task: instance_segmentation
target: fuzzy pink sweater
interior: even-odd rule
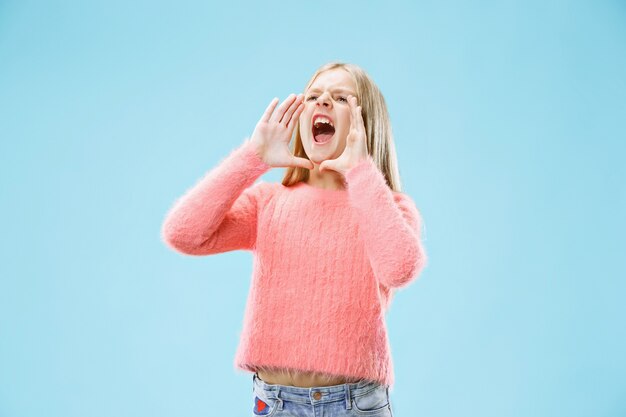
[[[395,289],[407,285],[419,275],[427,260],[420,238],[421,218],[416,206],[406,194],[392,192],[370,156],[345,174],[346,190],[326,190],[300,182],[289,187],[256,179],[271,168],[259,158],[251,141],[247,139],[175,202],[165,218],[161,231],[164,242],[175,251],[191,255],[209,255],[235,250],[250,250],[253,254],[253,271],[239,344],[233,364],[237,368],[252,372],[260,365],[319,372],[373,380],[392,386],[395,379],[384,315]]]

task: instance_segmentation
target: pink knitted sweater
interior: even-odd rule
[[[282,183],[255,181],[270,168],[260,158],[248,138],[176,201],[166,216],[161,231],[164,242],[175,251],[191,255],[209,255],[235,250],[250,250],[253,254],[253,271],[239,344],[234,361],[235,368],[254,372],[259,365],[286,368],[374,380],[392,387],[394,380],[393,364],[384,316],[395,288],[404,287],[417,277],[426,264],[427,258],[420,239],[421,217],[415,205],[406,194],[392,192],[370,156],[345,174],[346,190],[326,190],[300,182],[287,188]]]

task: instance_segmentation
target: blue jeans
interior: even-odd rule
[[[359,382],[328,386],[306,388],[266,383],[254,372],[253,377],[253,416],[280,417],[368,417],[393,417],[388,387],[377,382],[362,379]]]

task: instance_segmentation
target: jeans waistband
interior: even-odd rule
[[[350,399],[364,395],[373,390],[380,387],[387,388],[378,382],[364,379],[357,382],[328,386],[312,387],[299,387],[276,384],[270,384],[262,380],[255,371],[253,375],[253,383],[255,387],[263,391],[268,398],[284,400],[296,402],[304,404],[314,404],[337,401],[344,399],[350,404]]]

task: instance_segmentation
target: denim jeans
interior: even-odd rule
[[[280,417],[368,417],[393,417],[388,387],[375,381],[363,380],[359,382],[328,386],[306,388],[266,383],[254,372],[253,377],[253,416]]]

